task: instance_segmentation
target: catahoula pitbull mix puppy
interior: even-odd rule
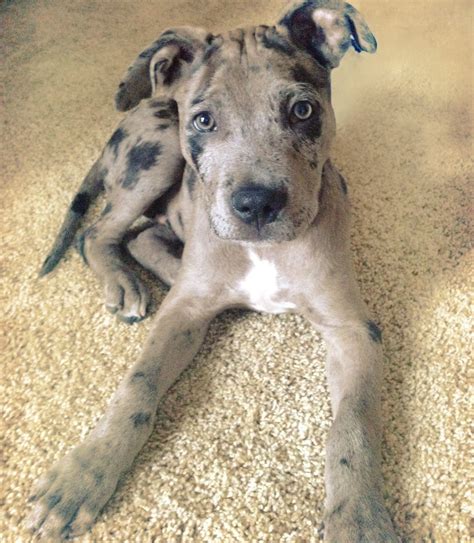
[[[360,14],[348,4],[333,0],[311,0],[291,6],[275,27],[259,26],[214,36],[200,29],[184,28],[167,31],[137,58],[120,86],[116,99],[118,108],[125,111],[138,104],[117,129],[73,201],[53,251],[45,263],[43,274],[53,268],[73,239],[79,220],[103,185],[109,200],[100,220],[81,237],[84,258],[105,284],[107,306],[124,320],[133,321],[144,318],[148,299],[145,289],[123,261],[120,243],[132,223],[145,212],[157,219],[127,244],[135,259],[172,287],[159,310],[141,357],[122,382],[95,429],[38,483],[32,499],[37,502],[30,517],[30,528],[48,537],[70,537],[88,530],[151,433],[158,402],[190,362],[202,343],[211,319],[229,307],[245,307],[270,313],[295,312],[303,314],[322,334],[328,345],[327,371],[334,419],[327,446],[325,540],[338,543],[397,541],[383,498],[380,465],[380,430],[381,335],[361,299],[353,273],[349,249],[349,208],[345,182],[330,161],[330,149],[336,127],[330,99],[330,73],[351,45],[358,51],[375,52],[376,41]]]

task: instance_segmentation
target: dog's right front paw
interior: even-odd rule
[[[327,514],[324,524],[324,542],[330,543],[401,543],[396,534],[388,513],[380,499],[373,497],[353,497],[342,501]]]
[[[60,461],[44,476],[38,481],[30,498],[35,504],[33,509],[27,521],[27,528],[43,538],[57,540],[68,539],[84,533],[91,527],[99,513],[114,492],[118,481],[118,473],[109,457],[103,454],[97,446],[83,444],[75,449]]]
[[[113,272],[109,273],[105,279],[105,292],[106,306],[107,310],[116,315],[122,321],[131,324],[140,321],[146,317],[147,308],[149,301],[148,291],[139,279],[131,272],[122,268]]]

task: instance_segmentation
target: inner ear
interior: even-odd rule
[[[172,87],[184,76],[186,71],[192,63],[197,53],[206,47],[212,35],[202,28],[186,27],[181,27],[164,31],[158,39],[140,53],[128,70],[119,86],[115,99],[117,110],[126,111],[137,105],[141,99],[148,98],[161,87],[168,93],[172,91]]]
[[[150,79],[152,86],[152,94],[155,94],[160,87],[169,87],[178,80],[181,75],[183,62],[187,62],[191,63],[194,59],[193,53],[185,50],[181,50],[179,46],[175,44],[171,44],[164,47],[157,52],[152,58],[150,64]]]

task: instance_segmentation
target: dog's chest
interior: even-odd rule
[[[239,281],[237,289],[244,298],[246,305],[257,311],[272,313],[282,313],[291,311],[297,306],[288,300],[288,282],[281,275],[275,263],[270,260],[259,257],[254,251],[249,250],[248,254],[249,260],[249,266],[243,279]]]

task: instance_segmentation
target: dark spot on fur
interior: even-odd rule
[[[118,128],[112,135],[108,143],[108,145],[113,151],[116,158],[117,158],[118,152],[119,147],[121,142],[126,138],[128,134],[122,128]]]
[[[150,392],[155,392],[157,388],[155,384],[151,382],[148,376],[143,372],[136,372],[131,376],[130,381],[130,383],[133,384],[140,383],[144,383],[147,387]]]
[[[71,205],[71,210],[75,213],[80,215],[84,215],[87,211],[90,205],[90,196],[86,193],[81,192],[76,195]]]
[[[185,182],[189,190],[190,194],[192,194],[194,190],[197,177],[196,173],[190,168],[188,167],[186,171],[186,173]]]
[[[85,242],[86,238],[92,239],[92,240],[96,239],[97,235],[97,230],[95,226],[92,226],[87,229],[78,237],[75,245],[78,252],[86,265],[89,265],[86,255],[85,250]]]
[[[325,86],[328,82],[328,80],[319,80],[316,76],[317,72],[313,73],[308,70],[301,64],[296,64],[291,70],[291,74],[294,80],[299,83],[304,83],[308,84],[313,87],[318,88]]]
[[[59,516],[68,521],[73,517],[74,517],[77,512],[78,504],[74,501],[65,500],[65,501],[58,504],[54,509],[54,513]]]
[[[153,54],[157,52],[164,47],[170,45],[177,45],[179,48],[179,53],[172,59],[171,63],[165,59],[157,62],[154,68],[156,77],[157,72],[161,73],[163,77],[163,84],[169,86],[179,78],[181,74],[181,62],[183,61],[189,63],[193,61],[194,55],[192,51],[186,43],[186,42],[171,34],[169,35],[162,35],[158,41],[150,48]]]
[[[321,51],[321,46],[325,41],[325,35],[323,29],[315,24],[312,18],[312,13],[314,9],[314,3],[311,1],[307,1],[294,10],[286,14],[279,23],[288,28],[291,41],[299,48],[306,51],[318,62],[323,66],[327,66],[327,61]]]
[[[182,214],[180,213],[178,213],[178,221],[181,228],[184,229],[184,225],[182,217]]]
[[[167,119],[171,118],[172,114],[168,109],[162,109],[157,111],[153,113],[153,115],[158,118],[163,119]]]
[[[170,124],[160,124],[156,126],[157,130],[162,131],[163,131],[170,127]]]
[[[88,266],[88,262],[85,253],[85,246],[84,248],[85,242],[85,233],[82,233],[77,239],[75,246],[83,261]]]
[[[280,104],[279,109],[280,116],[279,117],[279,121],[283,129],[285,129],[285,130],[290,128],[288,109],[288,105],[287,100],[283,100]]]
[[[194,54],[191,49],[184,47],[182,47],[180,53],[179,58],[187,63],[189,63],[193,62],[194,58]]]
[[[188,345],[192,345],[194,342],[194,336],[193,331],[188,329],[189,330],[185,330],[181,335],[184,340],[187,344]]]
[[[154,49],[150,48],[143,51],[139,54],[139,58],[143,59],[147,59],[152,57],[154,53]]]
[[[219,44],[211,43],[206,49],[203,56],[203,63],[207,63],[214,54],[220,49],[220,45]]]
[[[233,35],[229,36],[229,39],[237,44],[239,48],[239,56],[242,57],[244,50],[245,46],[244,35],[244,31],[241,29],[236,29]]]
[[[304,134],[304,137],[312,142],[313,142],[321,136],[321,121],[318,113],[314,113],[312,117],[306,121],[302,121],[301,123],[298,123],[300,128]]]
[[[329,514],[328,518],[330,519],[335,516],[339,516],[342,512],[344,509],[346,505],[346,500],[343,500],[340,504],[335,507]]]
[[[348,189],[347,184],[344,178],[340,173],[339,175],[339,180],[341,188],[344,194],[346,194],[348,193]]]
[[[151,419],[151,413],[139,412],[136,413],[132,415],[131,414],[130,420],[132,420],[134,427],[137,428],[149,424]]]
[[[320,207],[323,203],[324,198],[327,190],[327,179],[325,175],[323,175],[321,181],[321,185],[318,196],[318,200]]]
[[[167,108],[171,102],[159,100],[153,99],[155,100],[150,100],[149,104],[150,108],[154,109],[155,108]]]
[[[344,466],[350,469],[351,467],[351,465],[348,459],[344,457],[340,459],[340,465]]]
[[[285,55],[289,56],[293,56],[295,53],[295,49],[284,37],[277,34],[274,28],[272,32],[267,32],[263,35],[262,39],[262,43],[266,49],[273,49]]]
[[[47,505],[48,509],[51,509],[57,505],[61,500],[62,496],[59,494],[53,494],[53,495],[48,497],[47,500]]]
[[[166,199],[160,197],[155,200],[143,213],[145,217],[153,219],[158,215],[163,215],[166,211],[167,203]]]
[[[144,170],[149,170],[156,164],[157,160],[161,153],[161,146],[159,143],[145,142],[137,145],[131,149],[128,154],[128,159],[127,170],[124,178],[122,181],[122,187],[129,189],[133,189],[138,181],[139,180],[140,172]]]
[[[163,85],[169,86],[180,77],[181,73],[181,66],[178,60],[175,58],[166,70],[165,75],[163,81]]]
[[[193,135],[188,138],[190,153],[192,160],[195,165],[197,169],[199,169],[198,160],[203,150],[200,141],[201,139],[199,135]]]
[[[318,165],[317,161],[312,160],[310,161],[309,162],[310,168],[313,169],[317,169]]]
[[[104,474],[102,472],[98,471],[94,471],[93,473],[94,479],[96,486],[100,486],[104,478]]]
[[[159,239],[165,246],[166,250],[171,256],[175,258],[180,259],[182,256],[184,245],[178,238],[172,239],[163,237]]]
[[[365,416],[367,413],[369,409],[370,405],[368,399],[364,397],[360,398],[359,398],[354,408],[354,411],[360,416]]]
[[[380,329],[373,320],[369,320],[365,323],[368,329],[370,337],[373,341],[377,343],[381,343],[382,341],[382,333]]]
[[[196,97],[191,101],[191,106],[194,106],[199,104],[203,102],[204,102],[205,98],[203,95],[200,95]]]
[[[113,208],[112,204],[109,201],[104,208],[102,212],[102,216],[104,216],[110,213]]]

